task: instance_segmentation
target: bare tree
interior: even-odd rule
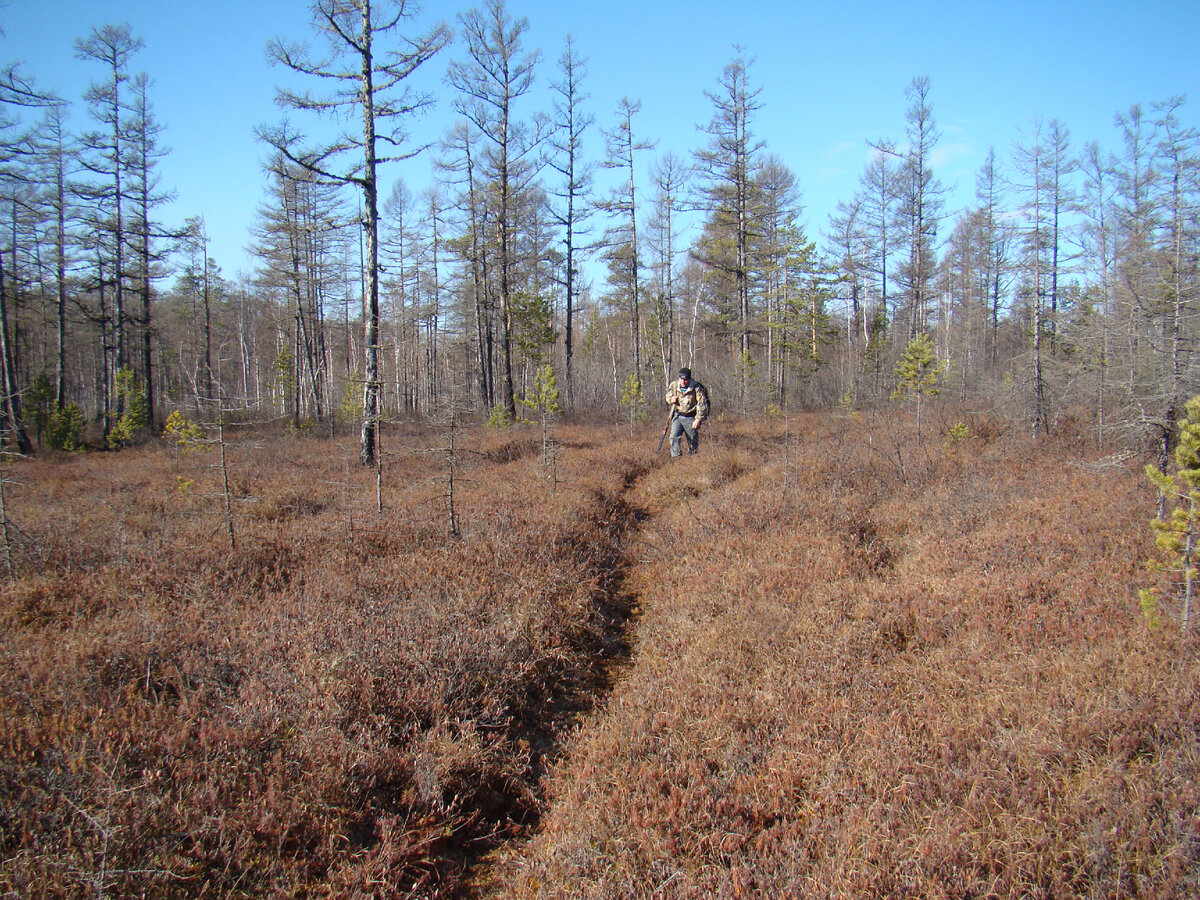
[[[679,220],[691,172],[685,161],[675,153],[667,153],[658,159],[652,171],[652,176],[656,190],[654,213],[649,223],[649,232],[653,255],[651,265],[656,277],[653,302],[659,340],[663,383],[670,382],[675,359],[677,298],[677,258],[679,254]]]
[[[864,271],[866,266],[867,249],[862,200],[860,195],[849,201],[840,201],[835,211],[830,217],[827,238],[838,265],[846,304],[846,345],[860,358],[867,346],[870,335],[868,322]],[[850,381],[852,392],[856,380],[853,373]]]
[[[66,402],[66,359],[68,280],[72,237],[70,231],[76,212],[73,208],[73,196],[69,188],[69,180],[74,172],[76,148],[66,128],[67,106],[59,102],[48,109],[38,130],[36,138],[43,199],[50,215],[50,225],[47,235],[51,253],[54,276],[55,333],[54,402],[61,409]]]
[[[30,146],[26,136],[18,133],[19,119],[13,110],[22,108],[52,107],[60,103],[55,97],[40,92],[20,72],[17,66],[9,66],[0,75],[0,182],[15,185],[26,181],[18,166],[30,154]],[[0,252],[0,378],[3,391],[1,416],[13,436],[19,452],[28,453],[32,451],[32,444],[24,425],[17,376],[16,353],[10,327],[10,312],[7,298],[9,293],[3,256]]]
[[[990,149],[976,180],[976,198],[981,217],[980,224],[986,257],[984,265],[988,286],[987,294],[989,311],[989,362],[994,367],[998,364],[1000,312],[1011,282],[1011,227],[1005,220],[1003,181],[994,151]]]
[[[381,255],[385,262],[386,275],[381,286],[391,302],[393,327],[395,331],[395,373],[398,409],[412,412],[420,407],[421,381],[428,376],[418,361],[421,294],[420,280],[419,241],[413,213],[414,199],[406,184],[398,179],[383,206],[386,222],[381,239]]]
[[[426,333],[425,349],[426,369],[429,374],[427,381],[427,405],[431,411],[437,408],[442,393],[438,374],[441,361],[440,354],[443,297],[442,264],[444,249],[443,233],[445,225],[446,201],[438,185],[432,185],[423,192],[421,198],[424,202],[428,240],[425,247],[426,263],[422,276],[423,294],[426,299],[423,314],[423,322]]]
[[[198,254],[200,258],[200,266],[192,266],[184,279],[191,282],[194,296],[201,301],[201,314],[196,323],[202,326],[201,343],[203,350],[201,371],[197,380],[197,409],[218,409],[220,402],[220,394],[213,364],[213,301],[214,273],[211,269],[212,263],[208,253],[209,237],[203,216],[190,218],[186,224],[187,243],[192,252],[193,257]]]
[[[605,167],[624,170],[624,177],[604,205],[605,209],[618,218],[617,223],[610,231],[606,239],[612,281],[616,282],[624,293],[629,308],[634,372],[639,380],[643,378],[641,357],[640,258],[638,230],[635,156],[637,152],[653,148],[654,143],[634,138],[633,117],[641,110],[641,103],[624,97],[619,101],[617,125],[605,134],[608,151]]]
[[[1162,330],[1162,351],[1166,371],[1162,417],[1168,431],[1164,442],[1172,446],[1178,441],[1178,421],[1184,414],[1188,387],[1195,386],[1184,383],[1190,367],[1191,351],[1196,336],[1194,328],[1200,291],[1200,281],[1196,269],[1197,245],[1196,211],[1200,202],[1200,132],[1181,123],[1179,113],[1184,101],[1182,97],[1175,97],[1155,106],[1159,116],[1156,124],[1161,136],[1157,150],[1161,180],[1159,206],[1163,213],[1162,235],[1159,241],[1156,309]]]
[[[929,100],[930,84],[928,77],[921,76],[914,79],[905,91],[910,103],[907,113],[907,149],[902,158],[900,201],[898,223],[908,246],[908,258],[899,273],[908,295],[907,323],[907,341],[927,330],[932,294],[932,282],[937,264],[935,244],[944,204],[944,188],[933,175],[932,158],[939,137]]]
[[[732,304],[736,322],[736,348],[741,358],[739,387],[744,401],[747,388],[747,368],[751,360],[751,293],[750,250],[753,229],[758,228],[753,181],[757,154],[765,144],[754,138],[751,126],[753,116],[760,108],[760,89],[751,89],[749,83],[750,63],[738,47],[738,55],[724,68],[716,92],[704,92],[714,106],[714,115],[706,130],[710,137],[709,146],[695,154],[705,209],[709,211],[712,222],[724,235],[717,239],[728,247],[721,264],[732,280]]]
[[[488,209],[484,199],[485,192],[478,157],[477,132],[466,119],[456,122],[442,143],[443,156],[438,160],[438,168],[452,176],[453,182],[458,188],[457,206],[466,234],[455,246],[469,273],[470,285],[459,293],[469,300],[471,308],[463,317],[473,322],[475,334],[473,343],[476,353],[475,362],[479,400],[490,410],[495,406],[494,356],[495,352],[494,311],[489,289],[489,252],[485,233],[488,229]]]
[[[426,147],[410,147],[404,124],[413,114],[433,104],[432,95],[415,91],[408,83],[409,77],[447,45],[451,32],[440,23],[416,38],[399,35],[402,24],[416,14],[416,6],[406,0],[316,0],[311,7],[313,28],[326,40],[328,56],[315,58],[306,46],[275,40],[267,48],[272,59],[299,74],[317,78],[332,86],[323,95],[278,88],[277,103],[284,108],[315,112],[332,117],[360,115],[361,131],[354,133],[347,129],[331,142],[314,149],[301,147],[302,136],[287,124],[259,130],[259,136],[290,160],[329,182],[357,187],[361,192],[365,253],[366,285],[363,314],[365,347],[363,421],[360,442],[360,461],[367,466],[376,464],[380,407],[379,339],[379,223],[378,168],[381,164],[411,158]],[[383,42],[394,37],[400,48],[388,49]]]
[[[127,222],[131,200],[128,175],[131,161],[126,114],[130,104],[125,89],[132,76],[129,69],[132,58],[144,45],[127,24],[94,28],[86,39],[77,40],[75,45],[77,58],[99,62],[106,70],[106,80],[93,83],[85,93],[84,98],[98,127],[82,135],[83,154],[81,158],[92,179],[82,190],[82,197],[93,204],[92,218],[97,230],[97,289],[101,308],[98,316],[102,329],[111,328],[111,366],[106,362],[104,400],[106,407],[111,395],[111,375],[125,367],[128,361],[126,290],[130,275],[127,253],[130,236]],[[111,316],[106,313],[104,297],[108,286],[112,289]]]
[[[1024,229],[1024,288],[1031,310],[1034,396],[1033,429],[1035,433],[1045,433],[1050,426],[1047,396],[1045,350],[1053,357],[1056,349],[1059,307],[1059,285],[1062,263],[1062,215],[1072,196],[1063,180],[1074,164],[1068,159],[1065,129],[1054,119],[1046,128],[1036,121],[1030,145],[1017,148],[1016,165],[1019,195],[1026,224]]]
[[[496,196],[494,226],[498,244],[498,265],[504,410],[514,420],[516,413],[513,381],[511,337],[514,287],[515,213],[514,197],[532,169],[532,154],[538,143],[540,135],[514,118],[514,104],[531,90],[540,52],[523,53],[521,40],[528,29],[527,18],[512,19],[503,0],[488,0],[483,10],[475,8],[459,16],[466,43],[468,59],[451,63],[447,79],[458,92],[455,107],[483,136],[488,146],[480,162]]]
[[[582,91],[582,80],[586,73],[586,60],[577,54],[572,37],[568,34],[565,48],[558,62],[561,79],[552,86],[558,96],[554,106],[554,129],[548,139],[554,152],[549,163],[564,179],[556,193],[562,205],[555,214],[558,225],[563,229],[565,253],[562,281],[565,293],[564,339],[566,406],[572,409],[574,401],[574,374],[573,369],[575,314],[580,287],[579,271],[580,241],[584,225],[591,212],[588,201],[595,166],[584,162],[582,155],[583,138],[595,118],[582,110],[582,104],[589,96]]]
[[[1062,284],[1067,262],[1064,250],[1066,226],[1063,219],[1077,207],[1077,199],[1069,181],[1078,166],[1070,151],[1068,129],[1056,118],[1049,122],[1047,136],[1050,214],[1049,255],[1049,316],[1050,348],[1052,357],[1057,353],[1059,336],[1061,328]]]
[[[755,170],[752,186],[756,202],[756,222],[750,233],[750,264],[761,287],[766,325],[766,370],[770,375],[775,400],[783,397],[785,361],[784,343],[778,339],[785,333],[782,327],[791,293],[800,285],[794,283],[794,262],[807,240],[799,223],[803,208],[795,174],[775,155],[769,154]],[[848,326],[853,330],[854,318],[848,318]]]
[[[291,360],[290,374],[293,424],[299,428],[303,407],[321,421],[324,414],[322,387],[330,382],[328,361],[323,350],[325,343],[323,309],[327,296],[333,289],[339,272],[337,250],[348,223],[334,185],[323,183],[312,173],[277,154],[267,167],[271,179],[266,203],[258,210],[257,251],[263,265],[259,276],[261,284],[285,292],[292,307]]]
[[[1159,468],[1165,472],[1170,460],[1170,424],[1158,420],[1157,412],[1148,411],[1140,399],[1153,388],[1145,386],[1141,373],[1151,368],[1144,358],[1143,347],[1148,330],[1142,327],[1153,285],[1153,237],[1158,226],[1159,211],[1154,201],[1159,175],[1153,163],[1154,129],[1140,105],[1135,104],[1115,118],[1121,133],[1124,150],[1115,166],[1114,225],[1116,232],[1116,290],[1125,326],[1123,354],[1128,366],[1126,376],[1132,398],[1141,408],[1142,424],[1155,430],[1159,439]]]
[[[863,364],[876,396],[884,392],[883,382],[886,342],[892,317],[893,296],[891,288],[896,239],[893,226],[900,197],[900,172],[890,145],[875,145],[875,151],[860,178],[860,191],[855,195],[850,208],[856,209],[857,234],[861,239],[863,289],[865,293],[863,319]]]
[[[132,291],[140,298],[140,314],[132,317],[141,330],[139,367],[143,383],[147,419],[146,424],[153,433],[156,429],[154,374],[152,357],[153,337],[151,318],[154,296],[154,281],[162,276],[161,267],[164,253],[158,249],[158,240],[170,236],[154,219],[154,210],[171,199],[171,193],[160,190],[160,179],[156,172],[156,163],[168,152],[157,143],[163,127],[154,117],[148,95],[151,81],[143,72],[134,77],[128,135],[130,166],[131,221],[129,229],[133,257],[131,268]]]

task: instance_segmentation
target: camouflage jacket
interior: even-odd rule
[[[667,404],[676,407],[679,414],[690,416],[694,415],[694,423],[698,423],[708,416],[709,402],[707,391],[703,385],[693,379],[686,388],[682,387],[679,380],[674,380],[669,388],[665,398]]]

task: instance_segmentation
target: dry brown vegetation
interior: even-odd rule
[[[229,549],[213,454],[176,454],[168,447],[23,462],[9,470],[6,492],[14,575],[4,587],[0,724],[1,886],[19,896],[973,897],[1184,896],[1200,891],[1198,682],[1195,650],[1171,627],[1149,629],[1136,603],[1154,499],[1136,464],[1098,466],[1081,441],[1033,445],[985,420],[968,420],[973,435],[949,447],[929,424],[920,443],[904,417],[866,415],[714,424],[700,456],[670,463],[651,454],[656,435],[566,427],[552,478],[543,461],[540,433],[471,434],[455,481],[462,536],[449,536],[441,434],[434,429],[387,436],[382,513],[376,511],[374,474],[357,467],[354,441],[238,437],[230,455],[237,547]]]
[[[1037,447],[973,421],[974,436],[949,452],[936,435],[920,446],[904,425],[867,418],[793,420],[789,430],[801,436],[782,459],[778,424],[764,440],[734,433],[710,455],[652,471],[638,485],[635,500],[653,514],[634,549],[640,562],[628,573],[642,603],[634,661],[600,713],[575,736],[548,782],[549,807],[535,841],[505,856],[498,895],[525,897],[1094,897],[1195,895],[1199,871],[1197,662],[1172,631],[1151,632],[1142,621],[1131,589],[1140,580],[1153,497],[1134,471],[1090,465],[1083,448],[1068,441]],[[674,562],[681,543],[690,550],[686,566]]]
[[[463,536],[449,537],[444,484],[441,434],[405,434],[384,467],[384,513],[376,512],[374,473],[360,470],[353,441],[243,440],[229,449],[237,549],[228,548],[215,453],[181,455],[159,448],[22,463],[9,474],[17,577],[4,588],[0,734],[3,885],[20,896],[419,896],[455,890],[467,860],[522,827],[536,810],[535,777],[553,741],[553,716],[570,715],[573,697],[593,695],[598,659],[614,653],[616,609],[605,584],[630,514],[623,504],[624,485],[649,463],[649,455],[573,444],[561,455],[557,486],[543,468],[539,436],[476,437],[459,461],[456,502]]]

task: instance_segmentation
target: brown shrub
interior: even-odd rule
[[[516,897],[1185,896],[1197,893],[1200,687],[1193,641],[1145,627],[1134,599],[1153,498],[1134,469],[1088,468],[1079,437],[1037,445],[973,418],[970,438],[948,447],[934,428],[918,441],[909,418],[874,414],[714,423],[697,458],[654,458],[655,436],[560,426],[558,469],[549,477],[536,430],[465,434],[455,490],[461,535],[448,534],[442,431],[389,429],[384,438],[383,512],[351,441],[235,439],[228,450],[235,491],[236,548],[229,548],[214,460],[152,449],[21,463],[9,499],[17,574],[0,597],[0,839],[3,889],[19,896],[511,896]],[[472,862],[503,844],[495,865],[471,871]]]
[[[373,474],[358,469],[351,442],[235,440],[228,446],[237,546],[229,548],[213,455],[145,450],[24,463],[8,510],[26,538],[13,549],[21,576],[4,587],[0,656],[9,675],[0,689],[0,814],[4,863],[0,884],[22,896],[453,895],[468,860],[526,823],[537,804],[535,769],[552,745],[545,707],[563,707],[582,686],[610,614],[600,585],[631,515],[620,499],[624,484],[644,463],[635,455],[590,450],[566,457],[558,485],[541,476],[536,455],[512,450],[464,461],[469,474],[459,483],[462,537],[448,535],[437,463],[438,432],[389,433],[385,449],[385,511],[376,513]]]
[[[643,560],[628,575],[642,593],[637,654],[602,713],[575,736],[547,788],[553,800],[536,839],[505,857],[495,895],[526,897],[1184,896],[1200,888],[1198,793],[1200,686],[1194,645],[1146,628],[1133,597],[1152,499],[1132,469],[1097,472],[1081,465],[1079,440],[1042,444],[974,438],[952,454],[937,441],[919,444],[907,422],[875,419],[807,420],[783,460],[779,449],[731,480],[719,452],[647,475],[641,487],[664,498],[632,552]],[[696,543],[691,564],[674,566],[672,550],[682,538]]]

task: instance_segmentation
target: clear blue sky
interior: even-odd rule
[[[1069,128],[1075,148],[1093,139],[1113,150],[1120,149],[1113,114],[1175,95],[1189,95],[1184,121],[1200,123],[1200,0],[954,0],[819,3],[686,0],[509,0],[509,13],[529,19],[526,47],[542,49],[541,87],[558,76],[554,66],[569,32],[590,65],[585,84],[598,125],[610,127],[621,96],[643,103],[634,127],[663,150],[686,154],[702,144],[712,109],[706,97],[739,44],[753,61],[750,79],[762,92],[754,131],[797,175],[805,200],[810,236],[818,237],[836,203],[853,195],[872,140],[904,138],[905,88],[915,75],[929,76],[934,114],[942,135],[934,173],[952,189],[952,207],[970,202],[976,173],[990,146],[1004,160],[1036,120],[1057,118]],[[253,265],[245,252],[255,211],[262,198],[264,148],[254,140],[254,126],[278,121],[273,88],[285,75],[268,64],[263,50],[269,38],[309,38],[308,3],[297,0],[0,0],[0,62],[24,61],[24,72],[76,104],[71,126],[84,128],[87,114],[79,98],[89,82],[104,77],[96,64],[74,60],[73,43],[97,25],[128,22],[146,43],[133,65],[153,78],[152,100],[171,156],[161,164],[162,185],[178,194],[166,216],[174,225],[191,215],[205,215],[212,241],[210,253],[231,277]],[[463,50],[454,44],[421,75],[440,94],[439,106],[415,130],[435,140],[451,118],[450,91],[441,84],[446,64]],[[385,171],[419,188],[429,177],[430,159],[423,156]],[[446,20],[450,25],[470,3],[427,2],[420,21]],[[523,116],[549,105],[543,94],[516,110]],[[599,133],[593,130],[592,156],[601,151]]]

